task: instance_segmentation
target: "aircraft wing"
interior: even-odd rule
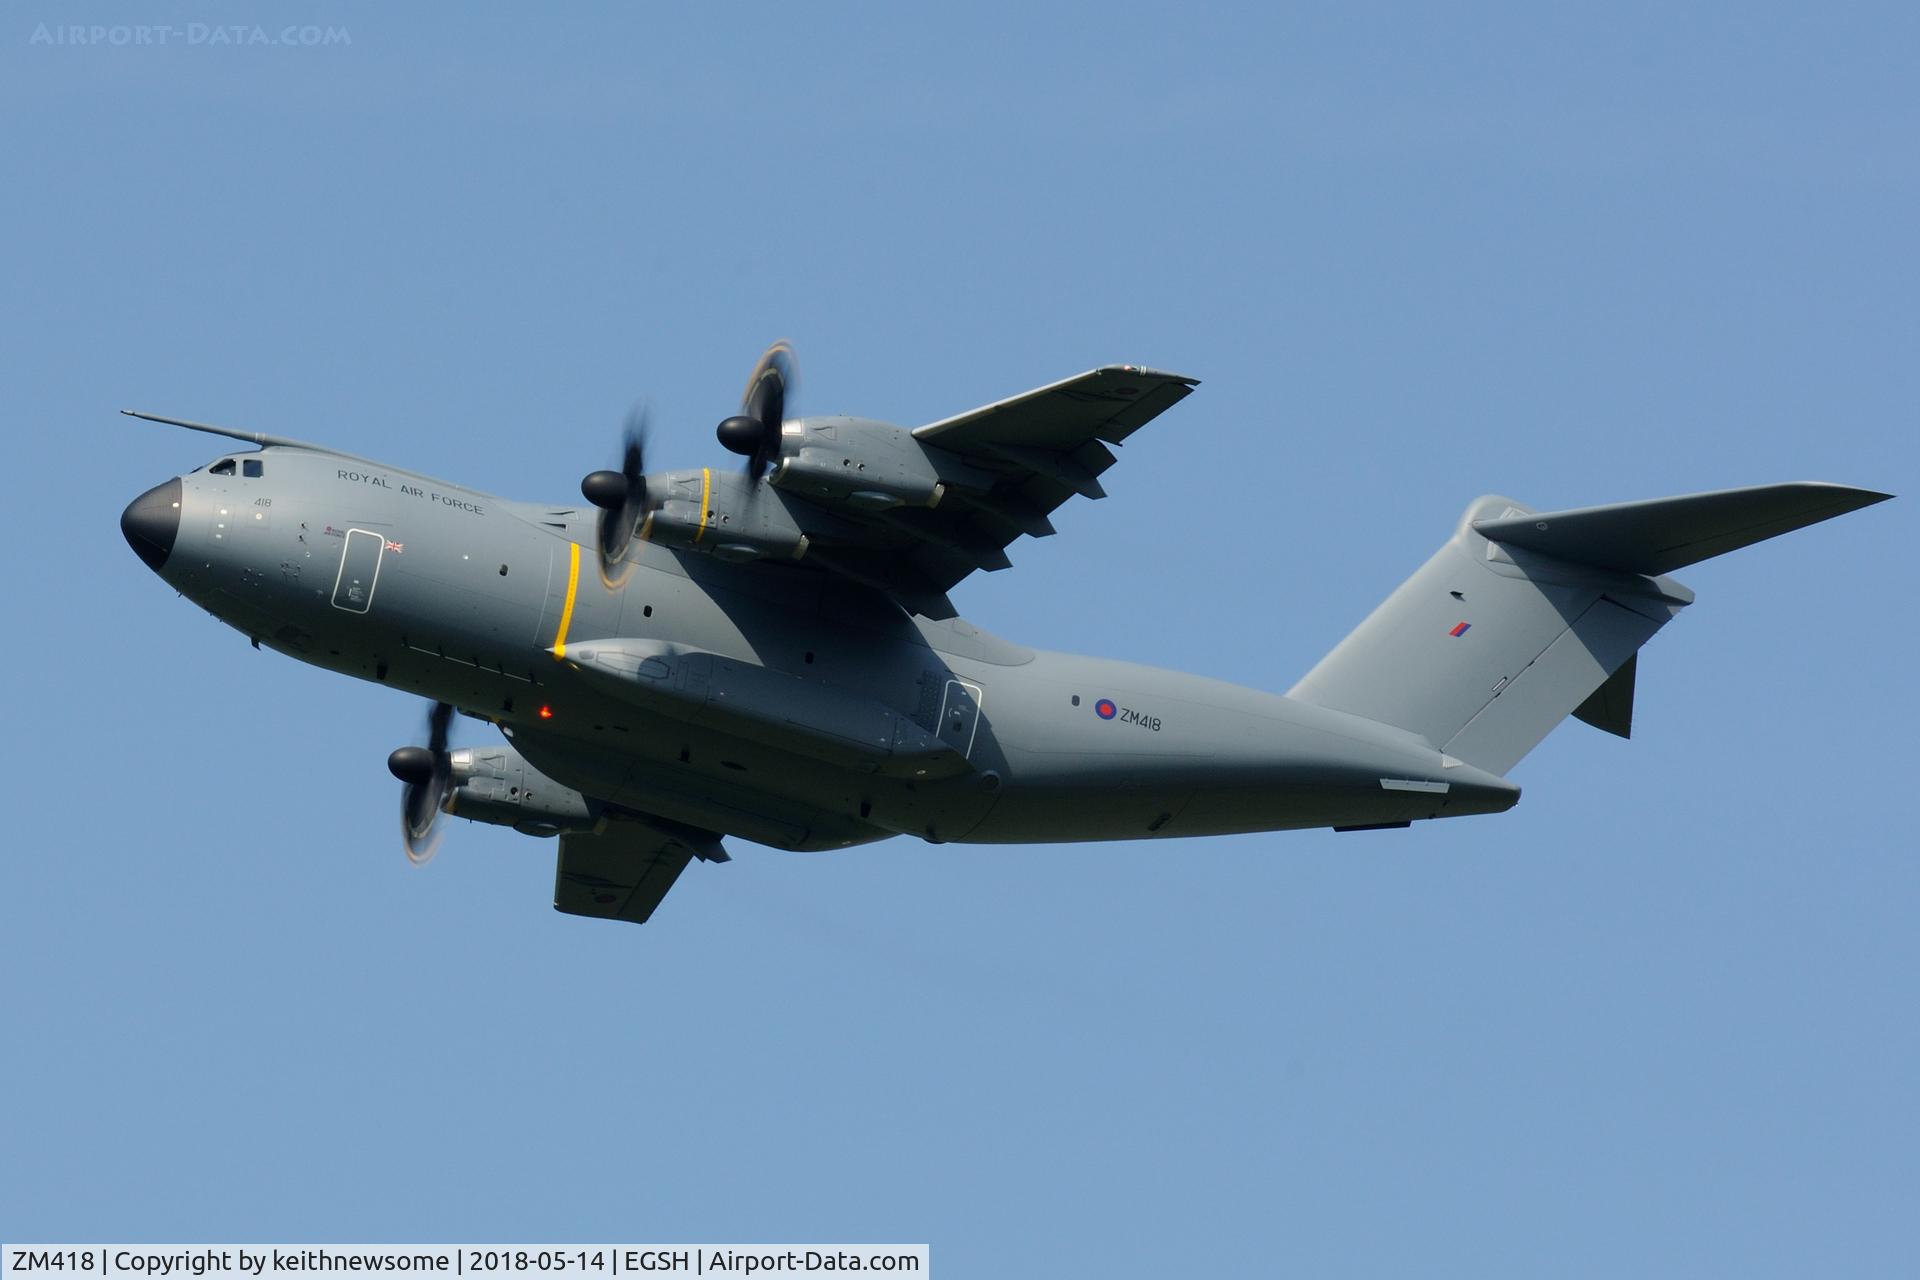
[[[935,619],[955,616],[945,592],[977,569],[996,570],[1011,566],[1005,548],[1021,536],[1051,536],[1050,513],[1075,495],[1096,499],[1106,496],[1098,478],[1117,460],[1111,448],[1190,393],[1197,379],[1133,366],[1106,366],[912,430],[916,441],[956,457],[981,483],[954,487],[937,508],[899,508],[863,521],[873,536],[870,544],[827,548],[809,558],[892,594],[914,610]]]
[[[562,835],[559,840],[554,902],[556,910],[572,914],[646,923],[695,853],[695,849],[677,837],[642,823],[614,820],[602,832]]]
[[[1133,432],[1189,394],[1199,380],[1135,366],[1106,366],[915,429],[916,438],[973,459],[1015,458],[1036,453],[1046,458],[1078,461],[1079,469],[1097,474],[1113,463],[1113,455],[1098,442],[1121,443]],[[1028,470],[1043,471],[1044,463]]]

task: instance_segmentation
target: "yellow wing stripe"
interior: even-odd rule
[[[710,468],[703,468],[703,481],[701,505],[700,524],[693,541],[697,545],[703,536],[711,513],[711,483],[712,477]]]
[[[566,640],[576,600],[580,567],[581,546],[576,542],[570,542],[570,563],[568,583],[561,616],[552,650],[556,660],[564,659],[566,651]]]

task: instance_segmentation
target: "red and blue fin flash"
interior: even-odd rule
[[[1461,621],[1454,626],[1448,634],[1455,638],[1462,637],[1469,629],[1471,624],[1465,621]]]

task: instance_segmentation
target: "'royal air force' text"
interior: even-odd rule
[[[385,476],[338,468],[336,477],[343,481],[396,491],[404,495],[422,498],[477,515],[485,515],[484,509],[479,505],[463,498],[426,490],[404,483],[395,485]]]

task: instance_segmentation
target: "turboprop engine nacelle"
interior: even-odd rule
[[[556,782],[535,770],[513,748],[460,748],[449,753],[453,785],[444,809],[453,815],[492,824],[510,826],[526,835],[547,836],[594,829],[600,815],[581,793]]]
[[[878,421],[849,418],[809,418],[784,424],[780,453],[771,481],[776,488],[831,505],[843,503],[859,511],[879,511],[901,506],[929,508],[938,506],[951,482],[990,489],[993,478],[940,451],[925,446],[907,429]]]
[[[662,496],[643,524],[643,536],[654,542],[708,552],[724,559],[747,560],[763,557],[801,559],[809,546],[809,538],[782,501],[753,499],[750,481],[731,471],[706,469],[670,472],[650,480],[650,487]]]

